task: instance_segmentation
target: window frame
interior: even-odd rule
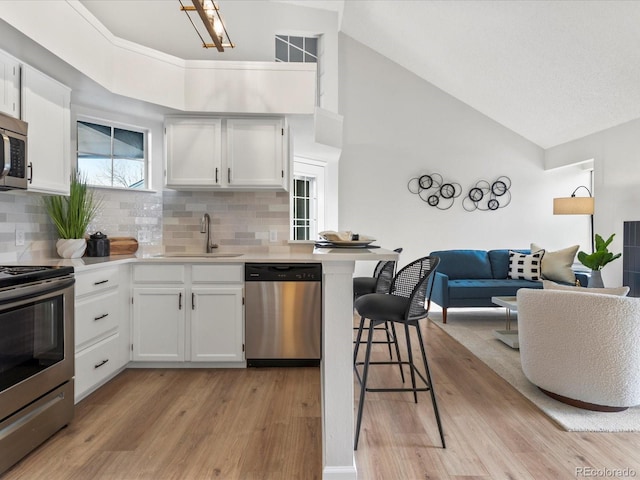
[[[139,188],[132,188],[115,185],[99,185],[88,183],[90,187],[95,188],[126,191],[131,192],[148,192],[152,191],[151,172],[151,159],[150,150],[152,133],[150,128],[107,119],[107,118],[95,116],[78,114],[75,119],[75,137],[76,141],[75,150],[75,168],[79,169],[79,151],[78,124],[81,122],[86,123],[90,123],[105,127],[109,127],[112,133],[111,140],[113,144],[114,129],[120,129],[143,134],[144,187]],[[112,144],[111,151],[111,161],[113,162],[114,158]]]
[[[311,194],[309,209],[310,231],[310,237],[309,241],[315,242],[319,239],[318,234],[325,229],[326,215],[325,205],[326,201],[326,172],[327,166],[326,162],[304,157],[296,156],[294,158],[290,192],[290,216],[289,220],[290,230],[289,240],[300,241],[305,240],[294,240],[294,182],[296,178],[303,178],[312,179],[314,184]]]
[[[290,237],[294,240],[316,240],[318,233],[318,180],[316,176],[305,174],[294,174],[292,181],[294,185],[292,189],[291,200],[292,205],[291,210],[291,233]],[[295,216],[296,210],[295,206],[298,199],[302,199],[306,201],[306,217]],[[301,181],[306,182],[307,192],[306,196],[295,195],[297,191],[295,185],[296,181]],[[296,238],[296,231],[301,228],[305,229],[308,233],[308,238]],[[298,221],[304,221],[307,225],[297,225]]]

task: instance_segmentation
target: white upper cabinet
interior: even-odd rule
[[[46,193],[69,195],[70,178],[70,89],[44,74],[24,64],[22,70],[22,117],[28,124],[28,175],[29,179],[28,190]]]
[[[166,183],[168,187],[174,188],[219,185],[222,166],[222,137],[221,133],[222,123],[220,119],[202,118],[177,118],[168,120],[165,126],[165,149],[167,158],[166,167]]]
[[[5,53],[0,50],[0,112],[2,112],[15,117],[19,117],[20,113],[20,92],[19,88],[20,82],[20,64],[18,60]]]
[[[266,189],[287,190],[288,186],[290,156],[288,145],[288,133],[285,120],[279,117],[237,118],[177,117],[167,117],[165,124],[166,187],[176,189],[204,189],[255,190]]]
[[[227,168],[227,180],[230,186],[284,187],[285,171],[285,141],[284,120],[277,118],[256,118],[246,119],[228,119],[226,126]]]

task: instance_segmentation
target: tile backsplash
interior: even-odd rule
[[[250,250],[258,252],[272,251],[287,245],[289,234],[289,196],[288,192],[256,191],[249,192],[165,191],[163,195],[163,242],[167,252],[199,252],[205,250],[205,234],[200,232],[201,217],[207,212],[211,218],[211,239],[224,251]],[[276,241],[270,242],[270,231],[276,232]]]
[[[139,233],[143,231],[148,239],[147,244],[162,245],[163,211],[162,193],[154,192],[137,192],[133,191],[97,189],[95,194],[102,199],[102,204],[99,212],[89,226],[88,233],[99,231],[105,233],[109,237],[129,237],[140,238]]]
[[[15,259],[36,257],[42,255],[51,256],[54,252],[54,245],[52,241],[55,234],[55,229],[44,209],[41,196],[36,194],[27,194],[26,192],[11,191],[0,193],[0,254],[8,259],[13,255]],[[16,245],[16,230],[23,230],[25,238],[24,245]]]
[[[209,213],[211,220],[211,240],[218,244],[220,250],[229,251],[250,249],[257,252],[277,251],[288,244],[289,232],[289,194],[285,192],[259,191],[245,192],[175,191],[143,192],[97,189],[96,194],[102,198],[102,206],[96,217],[89,226],[88,233],[101,231],[110,237],[127,236],[149,239],[141,244],[165,249],[169,252],[199,252],[205,249],[205,236],[200,231],[200,220],[204,213]],[[26,192],[0,192],[0,257],[9,260],[12,255],[18,260],[56,256],[55,249],[56,232],[44,209],[40,195]],[[16,229],[25,232],[25,245],[16,247]],[[276,241],[270,241],[270,232],[275,233]]]

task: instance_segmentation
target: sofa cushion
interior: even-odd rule
[[[487,251],[481,250],[447,250],[443,251],[433,251],[430,255],[440,257],[440,262],[436,271],[446,274],[450,280],[461,279],[492,279],[492,273],[491,266]]]
[[[528,255],[510,251],[509,254],[509,271],[508,278],[515,279],[532,280],[536,281],[541,280],[542,260],[544,254],[544,250],[540,250]]]
[[[545,249],[545,253],[542,262],[542,278],[544,279],[571,284],[575,283],[575,275],[572,268],[579,245],[576,245],[556,251],[550,251]],[[544,249],[532,242],[531,247],[531,251],[536,251]]]
[[[534,288],[538,289],[542,288],[542,282],[513,279],[482,279],[470,280],[461,279],[457,280],[449,281],[449,298],[454,298],[458,299],[463,298],[476,298],[480,299],[495,296],[515,296],[518,288]]]
[[[505,279],[508,277],[509,269],[509,252],[512,251],[527,254],[532,253],[527,249],[497,249],[488,251],[488,255],[490,260],[492,271],[492,278],[497,279]]]

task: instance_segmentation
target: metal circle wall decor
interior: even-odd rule
[[[508,206],[511,201],[511,195],[510,191],[511,185],[511,181],[509,177],[505,176],[501,176],[491,183],[485,180],[480,180],[469,191],[462,201],[463,208],[468,211],[480,210],[483,211],[493,211]]]
[[[449,182],[445,183],[443,177],[437,173],[432,174],[425,174],[411,179],[408,183],[407,187],[410,192],[417,195],[430,206],[443,210],[450,209],[456,198],[460,196],[462,192],[461,184]]]

